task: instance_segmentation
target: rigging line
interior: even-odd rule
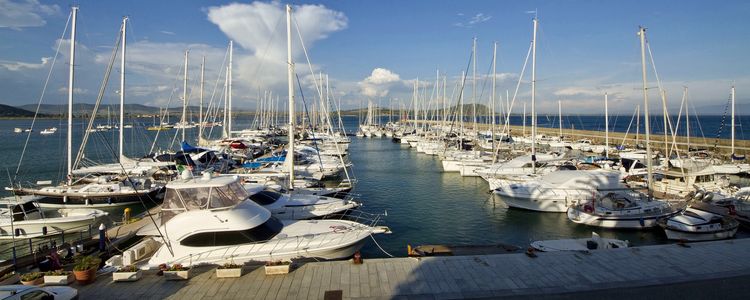
[[[139,201],[143,207],[146,213],[154,225],[159,235],[165,243],[165,244],[173,257],[174,253],[171,244],[164,236],[159,228],[160,227],[156,222],[153,216],[149,211],[149,209],[146,205],[141,195],[137,193],[137,189],[130,176],[126,171],[123,165],[118,161],[117,163],[125,176],[127,178],[123,181],[128,183],[135,192],[136,197],[138,197]],[[105,143],[104,142],[107,151],[108,149],[110,153],[114,158],[116,155],[114,150],[108,142]],[[144,196],[153,203],[158,205],[155,200],[150,197],[148,193]],[[106,137],[103,138],[106,142]]]
[[[72,12],[71,12],[68,17],[66,24],[60,39],[58,40],[57,45],[56,51],[51,64],[44,84],[43,89],[39,98],[33,119],[30,128],[32,129],[28,134],[25,140],[24,144],[15,173],[14,174],[13,179],[10,183],[13,185],[20,170],[22,163],[33,129],[35,123],[44,97],[58,56],[59,56],[60,48],[62,44],[60,41],[62,41],[67,31],[68,26],[71,20]]]
[[[93,110],[87,126],[84,132],[83,139],[81,143],[72,169],[76,169],[80,163],[88,140],[90,135],[90,131],[96,118],[98,110],[105,93],[109,78],[113,68],[114,63],[117,57],[117,51],[119,50],[122,31],[122,27],[121,27],[113,48],[109,63],[106,68],[105,72]]]
[[[175,79],[173,83],[172,89],[163,113],[162,113],[160,108],[159,128],[156,132],[150,149],[149,154],[154,152],[154,149],[161,132],[161,127],[164,122],[166,117],[169,113],[169,107],[176,91],[177,91],[177,85],[180,82]],[[179,67],[178,74],[182,73],[183,69],[182,63]]]
[[[284,18],[282,13],[276,23],[268,41],[266,44],[260,57],[260,62],[257,67],[252,77],[255,78],[260,78],[258,75],[262,67],[265,62],[266,57],[270,48],[271,43],[277,35],[276,34],[280,24]],[[261,88],[260,80],[256,81],[258,90],[262,89]]]
[[[213,129],[215,124],[218,113],[219,104],[214,104],[216,93],[218,89],[218,85],[222,77],[225,76],[225,72],[222,72],[227,61],[229,49],[225,50],[225,55],[219,69],[217,76],[208,106],[206,114],[204,117],[206,121],[209,120],[209,116],[211,115],[213,116],[212,121],[212,125],[209,131],[207,136],[212,136]],[[224,92],[222,88],[221,96],[223,97]],[[210,112],[212,107],[214,107],[214,112]],[[200,121],[203,122],[203,120]]]
[[[320,162],[320,167],[321,173],[323,170],[323,161],[320,155],[320,151],[318,147],[318,143],[315,137],[315,131],[312,126],[312,122],[308,122],[308,126],[310,127],[313,140],[313,145],[316,150],[319,162]],[[307,107],[305,99],[300,80],[298,74],[295,73],[295,77],[297,78],[297,83],[299,88],[300,94],[302,101],[305,116],[310,120],[310,116]],[[290,188],[294,189],[293,183],[294,182],[290,182]],[[293,160],[294,153],[291,153]],[[343,166],[346,167],[346,165]],[[293,130],[295,129],[290,129]]]
[[[309,56],[304,42],[302,38],[300,28],[299,30],[299,25],[294,14],[292,14],[292,18],[294,21],[295,27],[297,30],[297,34],[307,62],[310,72],[312,75],[314,85],[317,91],[320,98],[321,99],[323,98],[322,89],[322,88],[318,83],[317,79],[314,72],[312,68],[312,64]],[[322,82],[319,84],[322,85]]]

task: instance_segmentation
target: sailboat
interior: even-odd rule
[[[745,155],[740,155],[736,153],[735,144],[735,101],[735,89],[734,84],[731,88],[731,156],[730,154],[731,163],[718,165],[713,165],[713,169],[718,173],[723,174],[729,174],[750,173],[750,164],[746,163],[739,163],[745,160]]]
[[[11,189],[15,195],[35,195],[41,197],[37,200],[41,207],[77,207],[82,206],[101,207],[133,204],[138,203],[148,198],[153,199],[162,191],[162,187],[154,184],[151,179],[127,177],[123,180],[115,182],[109,181],[105,178],[100,178],[94,182],[81,184],[80,180],[74,180],[74,168],[72,139],[73,135],[73,103],[76,32],[76,24],[78,7],[72,7],[72,24],[70,36],[70,55],[68,89],[67,157],[67,174],[65,182],[55,186],[44,186],[50,182],[41,182],[37,187],[29,187],[15,186]],[[121,162],[125,158],[122,154],[123,146],[122,131],[120,131],[120,153],[119,158]],[[125,40],[124,27],[127,18],[123,18],[122,39]],[[117,169],[121,170],[122,166],[118,165]],[[89,123],[90,128],[92,124],[93,119]],[[121,76],[125,76],[123,71]]]

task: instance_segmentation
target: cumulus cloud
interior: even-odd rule
[[[361,94],[368,97],[385,97],[393,86],[402,83],[399,75],[385,68],[375,68],[370,75],[357,84],[359,85]]]
[[[41,63],[30,63],[14,61],[10,61],[0,60],[0,68],[4,68],[10,71],[23,71],[31,69],[40,69],[48,65],[52,57],[41,57]]]
[[[38,27],[47,24],[43,17],[61,13],[59,5],[46,5],[40,4],[38,0],[22,0],[18,1],[4,0],[0,0],[0,28],[7,28],[20,29],[24,27]]]

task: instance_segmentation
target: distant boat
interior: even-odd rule
[[[57,129],[56,127],[52,127],[52,128],[45,129],[40,132],[41,135],[50,135],[56,133]]]
[[[14,128],[14,133],[22,133],[23,131],[23,129],[21,128]]]

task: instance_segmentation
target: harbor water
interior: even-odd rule
[[[603,237],[627,240],[634,245],[667,243],[663,230],[639,231],[607,230],[574,224],[563,213],[541,213],[507,208],[501,200],[493,197],[486,182],[480,178],[462,177],[457,173],[443,173],[438,157],[420,154],[399,143],[394,143],[388,138],[369,139],[352,137],[348,158],[353,162],[352,174],[358,180],[354,192],[363,204],[362,210],[372,213],[387,213],[384,224],[390,227],[394,234],[376,236],[378,245],[369,240],[363,251],[364,257],[386,257],[386,252],[396,256],[405,256],[407,245],[437,244],[470,245],[510,244],[525,247],[533,240],[590,237],[593,230]],[[3,164],[7,176],[1,176],[0,185],[6,187],[14,176],[17,182],[34,182],[41,180],[59,181],[65,173],[65,131],[60,120],[38,120],[30,139],[18,175],[16,168],[27,137],[27,133],[13,133],[13,127],[28,128],[32,120],[0,120],[0,154],[4,157]],[[156,132],[144,130],[152,120],[144,120],[125,132],[125,153],[131,157],[139,157],[149,153]],[[85,158],[94,161],[112,161],[117,151],[117,130],[92,133]],[[153,150],[175,149],[181,138],[175,129],[161,132]],[[583,129],[596,130],[601,117],[580,116]],[[344,117],[344,124],[348,132],[354,132],[358,125],[358,117]],[[704,131],[717,130],[721,126],[713,119],[704,119]],[[55,126],[60,129],[56,134],[45,136],[37,134],[41,129]],[[251,119],[238,118],[235,122],[237,128],[245,128],[251,124]],[[109,214],[114,221],[121,218],[121,208]],[[74,144],[74,155],[78,151],[81,135],[77,133]],[[75,131],[83,132],[84,121],[76,120]],[[621,120],[613,128],[625,130],[628,123]],[[186,135],[195,139],[197,129],[187,129]],[[211,135],[218,136],[221,130],[219,126]],[[380,121],[387,122],[389,117],[383,116]],[[748,236],[744,232],[739,232],[738,237]]]

